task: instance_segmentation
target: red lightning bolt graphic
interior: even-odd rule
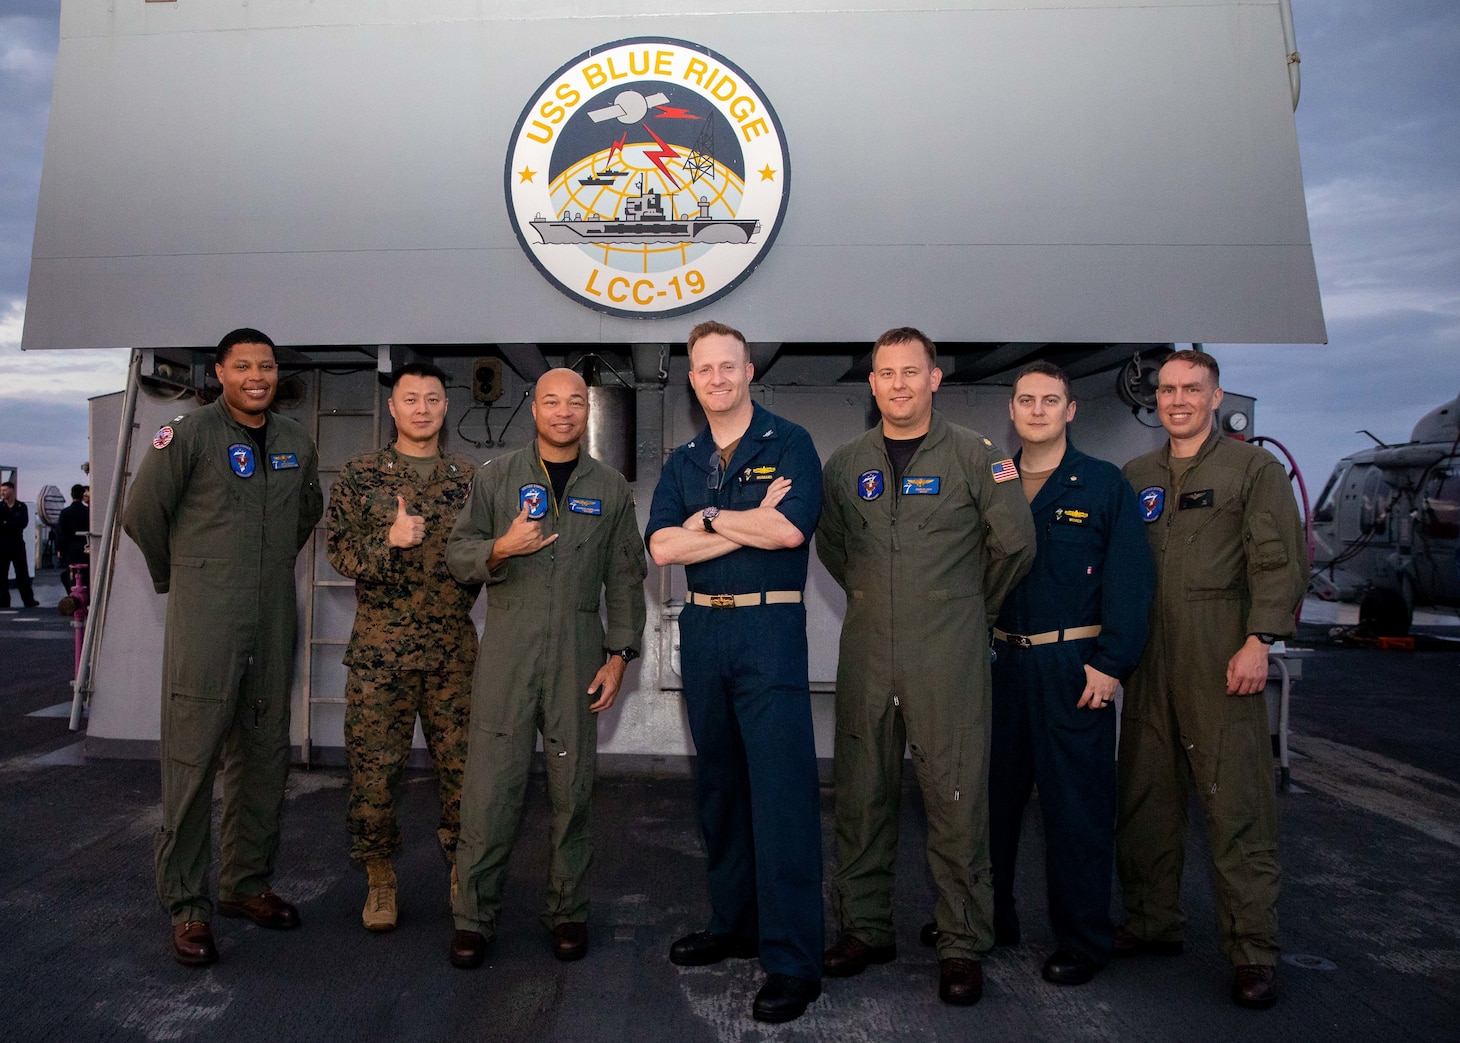
[[[686,119],[697,120],[701,117],[689,113],[685,108],[662,105],[656,107],[658,111],[655,118],[674,119]]]
[[[626,141],[627,131],[625,131],[623,135],[616,141],[611,146],[609,155],[606,162],[606,166],[611,166],[614,154],[617,152],[622,160],[622,148]]]
[[[644,155],[660,170],[673,186],[678,187],[678,183],[661,162],[662,159],[678,158],[678,154],[645,124],[641,124],[659,146],[659,151],[646,151]]]

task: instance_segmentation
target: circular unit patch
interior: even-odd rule
[[[730,61],[697,44],[667,38],[645,37],[616,41],[578,56],[550,76],[527,104],[513,134],[505,174],[507,209],[520,243],[538,270],[564,294],[596,310],[627,317],[668,317],[696,309],[722,297],[745,279],[769,250],[779,231],[789,193],[790,161],[778,117],[753,81]]]

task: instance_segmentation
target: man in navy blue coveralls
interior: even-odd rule
[[[696,327],[689,336],[690,382],[707,417],[707,427],[666,459],[654,496],[645,540],[657,565],[684,564],[689,591],[679,621],[684,692],[696,753],[696,779],[701,825],[708,857],[709,927],[674,943],[669,957],[675,964],[697,966],[758,954],[768,977],[754,1003],[755,1018],[776,1023],[795,1019],[820,995],[823,913],[818,778],[809,696],[804,600],[809,544],[821,511],[821,466],[807,431],[763,409],[748,394],[753,370],[743,335],[727,326],[709,321]]]
[[[1047,894],[1056,947],[1043,966],[1043,977],[1054,984],[1081,985],[1109,961],[1114,930],[1109,912],[1117,793],[1115,688],[1134,670],[1146,642],[1154,573],[1136,496],[1115,465],[1086,456],[1069,443],[1065,431],[1077,408],[1064,372],[1042,361],[1023,369],[1014,383],[1009,411],[1023,446],[1015,461],[1031,502],[1038,543],[1033,567],[1005,601],[994,630],[993,717],[989,796],[996,944],[1017,944],[1020,933],[1012,893],[1021,821],[1033,785],[1037,783],[1045,830]]]

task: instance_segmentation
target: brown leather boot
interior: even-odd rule
[[[368,893],[362,914],[362,921],[365,928],[373,932],[383,932],[393,930],[397,923],[397,879],[389,858],[378,857],[367,860]]]

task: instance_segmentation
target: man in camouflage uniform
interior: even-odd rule
[[[444,372],[429,363],[409,363],[395,372],[389,405],[398,433],[392,445],[349,461],[337,480],[330,497],[328,555],[336,571],[356,581],[357,610],[344,661],[349,668],[344,726],[351,787],[347,820],[352,858],[366,866],[369,888],[361,920],[368,931],[389,931],[397,925],[396,878],[390,860],[402,844],[393,801],[412,745],[417,714],[437,773],[440,810],[438,837],[444,855],[453,865],[460,820],[460,793],[467,746],[471,678],[476,656],[476,633],[469,614],[481,585],[456,583],[448,570],[444,554],[450,529],[470,490],[473,464],[440,453],[440,433],[447,410]]]

